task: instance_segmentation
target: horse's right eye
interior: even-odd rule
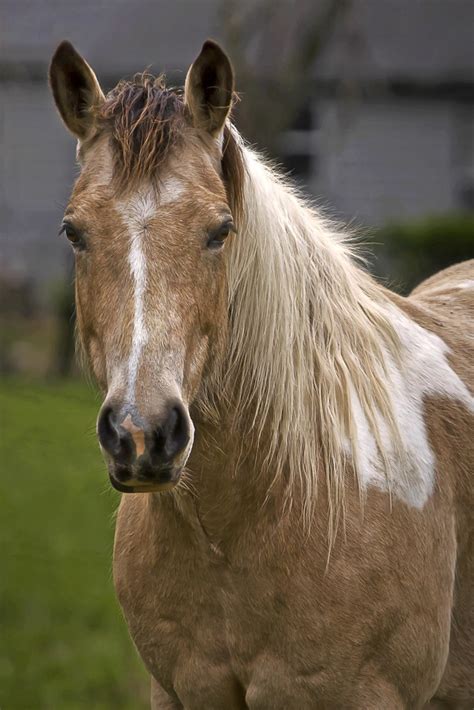
[[[64,233],[72,245],[74,247],[78,249],[85,249],[85,243],[84,238],[81,232],[70,222],[64,221],[59,233],[61,234]]]
[[[228,217],[217,229],[212,231],[208,236],[207,245],[209,249],[214,250],[219,250],[223,245],[226,239],[231,232],[236,232],[235,226],[231,217]]]

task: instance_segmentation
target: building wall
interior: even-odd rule
[[[403,220],[455,210],[463,206],[463,186],[472,174],[472,144],[465,120],[467,111],[455,103],[442,101],[396,100],[387,96],[384,100],[359,102],[351,108],[335,100],[317,103],[319,130],[315,134],[313,149],[316,155],[311,183],[312,191],[346,219],[355,219],[357,223],[373,225],[392,220]]]
[[[0,239],[2,250],[2,271],[15,276],[29,276],[36,284],[45,285],[64,276],[69,250],[62,239],[57,236],[64,208],[73,182],[75,169],[75,142],[61,126],[46,85],[35,82],[16,83],[0,83]]]

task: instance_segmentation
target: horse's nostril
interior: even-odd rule
[[[120,447],[120,437],[114,412],[111,406],[105,406],[102,410],[98,418],[97,431],[99,440],[102,446],[109,454],[113,455],[117,453]]]
[[[190,439],[188,418],[182,404],[180,403],[174,406],[170,417],[171,423],[171,440],[176,449],[176,453],[184,449],[188,443]]]
[[[176,402],[169,408],[167,417],[163,423],[154,430],[153,435],[153,445],[150,453],[153,459],[157,462],[165,463],[170,461],[185,448],[189,441],[190,435],[188,418],[184,407],[180,402]]]
[[[98,419],[97,431],[100,444],[107,453],[114,458],[117,463],[125,465],[130,463],[133,458],[133,446],[130,434],[119,425],[119,417],[112,406],[107,405],[103,407]]]

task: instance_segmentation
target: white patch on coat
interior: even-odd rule
[[[474,280],[464,280],[457,285],[457,288],[462,289],[470,289],[474,288]]]
[[[405,453],[404,460],[400,461],[393,443],[393,436],[386,421],[379,419],[378,423],[382,446],[388,467],[389,476],[385,471],[375,439],[356,393],[352,390],[351,397],[352,409],[357,429],[357,443],[358,459],[356,463],[362,487],[375,486],[385,491],[389,491],[410,506],[421,509],[431,495],[434,486],[436,462],[434,453],[430,445],[424,417],[424,400],[426,396],[436,395],[454,400],[474,413],[474,399],[462,381],[450,366],[446,356],[450,350],[441,338],[412,321],[394,307],[391,311],[391,317],[402,344],[402,363],[395,363],[392,357],[387,355],[387,374],[390,385],[393,411],[404,446]]]

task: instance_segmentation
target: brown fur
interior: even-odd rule
[[[158,411],[173,386],[188,405],[197,430],[193,450],[179,486],[169,493],[123,495],[117,521],[114,561],[115,586],[133,639],[152,677],[152,708],[283,710],[352,710],[416,710],[431,702],[431,707],[468,708],[474,703],[471,586],[473,582],[472,550],[473,450],[469,428],[472,419],[462,403],[441,396],[426,396],[424,416],[436,464],[436,487],[423,508],[414,508],[372,486],[363,505],[354,470],[348,464],[344,479],[344,519],[329,555],[328,527],[331,491],[319,458],[314,464],[319,482],[310,528],[302,526],[303,498],[295,480],[291,506],[287,506],[288,466],[275,478],[268,455],[272,431],[251,426],[257,403],[250,401],[244,413],[232,410],[233,391],[214,391],[214,401],[202,400],[203,389],[212,387],[214,369],[226,362],[229,333],[226,263],[222,256],[206,252],[204,238],[218,223],[222,210],[240,212],[245,176],[241,150],[230,130],[225,129],[222,155],[214,135],[220,107],[213,106],[211,136],[202,99],[215,94],[200,90],[206,71],[187,82],[193,101],[168,94],[162,84],[148,78],[122,85],[107,98],[81,147],[82,171],[66,212],[87,238],[87,253],[76,252],[78,326],[88,359],[109,400],[126,396],[121,374],[133,344],[133,284],[128,263],[129,235],[115,180],[137,194],[146,186],[156,198],[156,211],[141,228],[147,267],[148,340],[143,347],[135,397],[144,418]],[[439,335],[450,348],[451,367],[473,390],[470,347],[464,333],[471,314],[467,292],[455,288],[473,266],[461,265],[421,285],[409,299],[387,295],[394,305],[427,330]],[[229,89],[228,67],[214,44],[198,63],[224,62],[212,76],[223,77],[222,95]],[[179,199],[160,204],[160,190],[171,175],[182,188]],[[68,124],[70,107],[61,105],[61,114]],[[188,107],[199,106],[199,116]]]

